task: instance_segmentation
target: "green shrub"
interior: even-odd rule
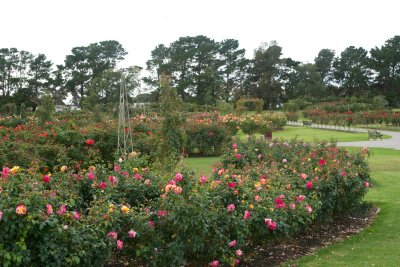
[[[197,121],[195,122],[189,122],[185,124],[184,129],[186,136],[186,144],[185,146],[187,154],[193,156],[216,156],[220,155],[226,146],[230,141],[231,133],[227,131],[225,126],[216,122],[206,123],[197,122]]]
[[[261,113],[263,109],[264,102],[262,99],[254,98],[240,98],[240,99],[236,101],[236,110],[238,111],[247,110],[252,111],[256,111],[256,113]]]

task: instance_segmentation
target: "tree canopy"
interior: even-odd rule
[[[222,102],[233,102],[242,97],[258,98],[263,100],[264,109],[273,109],[292,99],[301,98],[313,99],[317,101],[332,97],[338,98],[355,96],[384,97],[392,107],[400,107],[400,36],[395,36],[387,40],[382,46],[373,48],[369,51],[361,47],[349,46],[339,54],[328,48],[321,49],[312,63],[304,63],[291,58],[282,58],[283,48],[275,41],[264,43],[254,50],[253,58],[246,58],[246,52],[235,39],[215,40],[203,35],[182,37],[169,44],[159,44],[152,50],[144,72],[139,65],[121,69],[116,66],[128,53],[118,41],[108,40],[72,48],[70,53],[65,57],[64,64],[54,65],[43,53],[36,54],[15,48],[0,48],[0,103],[3,107],[8,103],[35,109],[42,95],[50,95],[57,104],[62,103],[67,97],[77,104],[89,106],[93,103],[98,104],[110,104],[118,102],[118,90],[121,76],[124,75],[132,96],[140,94],[148,100],[156,101],[160,94],[160,79],[162,75],[169,75],[171,86],[184,101],[204,105],[215,105]]]

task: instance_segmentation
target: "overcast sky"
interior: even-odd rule
[[[241,47],[246,49],[248,58],[261,43],[276,40],[283,49],[283,56],[306,62],[312,62],[320,50],[324,48],[334,49],[338,54],[350,45],[361,46],[368,50],[373,47],[383,45],[386,40],[400,34],[400,0],[392,0],[241,0],[114,0],[110,1],[100,0],[0,0],[0,48],[14,47],[34,53],[43,53],[56,64],[62,64],[65,57],[75,46],[86,46],[92,43],[107,40],[118,40],[128,52],[124,66],[134,65],[145,66],[145,62],[150,58],[150,52],[159,44],[169,44],[183,36],[205,35],[217,41],[230,38],[237,39]]]

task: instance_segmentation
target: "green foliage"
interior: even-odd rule
[[[179,160],[184,141],[183,142],[184,137],[181,128],[184,120],[182,112],[182,100],[178,95],[175,89],[170,86],[170,78],[164,75],[161,77],[160,84],[161,90],[159,102],[160,109],[160,113],[163,118],[160,132],[162,139],[158,146],[156,156],[156,165],[161,172],[172,172]]]
[[[299,118],[299,113],[297,112],[285,112],[285,115],[288,121],[295,122],[297,122]]]
[[[55,111],[55,104],[53,99],[52,96],[48,95],[43,95],[41,99],[40,100],[40,104],[37,111],[36,110],[36,115],[38,118],[41,125],[43,125],[47,122],[50,122]]]
[[[190,122],[185,124],[184,128],[186,136],[186,153],[191,156],[216,156],[220,155],[229,142],[231,138],[230,132],[228,132],[225,126],[216,122],[208,123]]]
[[[283,105],[283,109],[288,112],[295,112],[299,111],[300,107],[297,101],[292,100],[288,100],[290,101],[288,102]]]
[[[372,106],[373,106],[375,110],[384,110],[388,108],[388,104],[389,104],[385,97],[381,95],[382,96],[375,96],[372,100]]]
[[[254,98],[241,98],[237,101],[236,102],[236,110],[240,112],[244,111],[245,110],[252,111],[256,111],[257,113],[261,113],[263,109],[264,102],[262,99]]]
[[[245,57],[245,49],[239,49],[239,44],[237,40],[231,39],[227,39],[219,42],[202,35],[181,37],[168,46],[161,44],[155,47],[151,53],[151,59],[147,61],[147,68],[151,74],[143,80],[156,90],[159,90],[158,85],[158,81],[162,73],[174,76],[171,82],[183,100],[203,105],[215,105],[216,100],[231,101],[236,88],[240,88],[245,76],[247,66],[249,62]],[[203,110],[193,110],[196,111],[205,111]]]
[[[279,112],[263,112],[265,113],[244,116],[241,120],[240,127],[245,134],[251,135],[257,132],[262,134],[266,136],[274,130],[282,129],[286,123],[287,119],[283,113]]]

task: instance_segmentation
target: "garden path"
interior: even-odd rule
[[[361,147],[367,147],[386,148],[390,148],[398,150],[400,150],[400,132],[389,131],[383,130],[378,130],[383,134],[391,136],[391,138],[382,140],[379,139],[375,140],[364,141],[348,142],[338,142],[337,144],[338,146]],[[316,126],[312,126],[312,128],[316,128],[329,129],[335,130],[332,126],[326,125],[320,125]],[[367,132],[367,129],[359,128],[351,128],[351,131],[362,132]],[[293,125],[299,126],[303,126],[301,122],[298,122]],[[294,124],[289,124],[292,125]]]

